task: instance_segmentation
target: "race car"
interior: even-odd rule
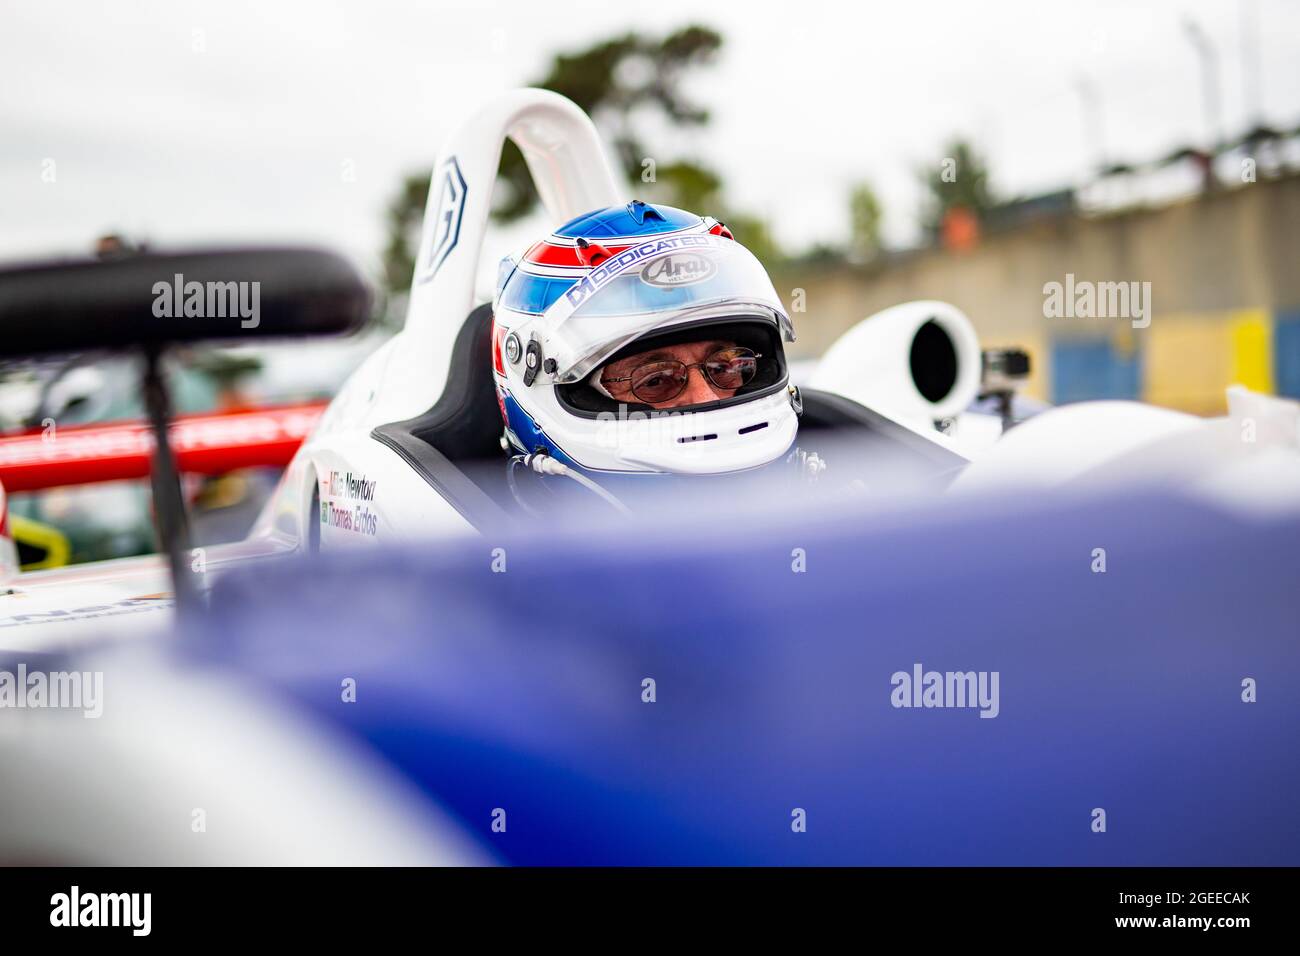
[[[200,592],[226,567],[312,551],[474,536],[544,512],[550,492],[520,487],[525,480],[562,485],[590,506],[618,511],[663,477],[706,481],[778,470],[836,493],[893,494],[902,489],[958,494],[1148,478],[1234,499],[1295,499],[1300,492],[1300,404],[1234,389],[1228,419],[1208,420],[1133,403],[1082,403],[1017,420],[1016,383],[1025,370],[1023,353],[982,353],[972,324],[956,306],[936,301],[906,302],[861,321],[828,349],[802,385],[791,384],[782,346],[796,331],[787,309],[760,265],[724,224],[704,214],[645,203],[628,192],[611,171],[594,125],[571,101],[545,90],[508,92],[484,104],[445,144],[435,164],[404,330],[376,350],[346,382],[296,453],[247,541],[171,557],[171,570]],[[169,593],[181,585],[160,557],[11,576],[0,602],[0,646],[28,649],[166,622]],[[493,183],[506,138],[520,146],[555,231],[501,265],[490,302],[477,295]],[[670,357],[642,363],[650,345],[666,350],[703,343],[709,348],[689,363]],[[678,393],[707,379],[714,390],[708,402],[676,405]],[[600,370],[635,361],[628,376],[610,376]],[[971,408],[981,399],[994,402],[991,414]]]
[[[722,273],[753,268],[725,226],[711,219],[640,203],[613,176],[592,123],[567,100],[546,91],[524,90],[502,96],[480,110],[444,147],[435,167],[405,329],[370,358],[342,390],[290,467],[257,533],[290,547],[334,547],[471,532],[508,516],[514,501],[499,487],[505,446],[514,454],[545,451],[552,462],[573,471],[576,446],[601,443],[558,408],[592,362],[564,369],[566,339],[579,336],[584,313],[624,284],[641,296],[652,288],[642,278],[646,262],[669,263],[682,247],[706,250]],[[652,452],[630,450],[629,425],[617,437],[618,455],[584,454],[577,470],[605,487],[627,488],[626,474],[728,471],[758,461],[740,446],[767,442],[784,454],[795,441],[812,455],[827,436],[842,436],[960,489],[1075,480],[1110,463],[1113,471],[1148,467],[1142,451],[1173,441],[1214,444],[1216,457],[1172,468],[1190,481],[1206,480],[1269,447],[1296,448],[1295,403],[1234,390],[1231,425],[1131,403],[1087,403],[1037,416],[1003,434],[1003,420],[968,410],[982,395],[1013,395],[1020,366],[982,354],[971,322],[952,304],[928,301],[902,304],[861,321],[828,349],[801,388],[780,376],[719,426],[732,431],[704,442],[687,433],[670,436],[667,460],[656,464]],[[495,171],[504,139],[512,138],[523,151],[556,231],[522,255],[502,263],[493,303],[474,296]],[[605,345],[643,338],[648,328],[664,329],[665,306],[639,303],[630,313],[616,302],[589,315]],[[690,289],[703,288],[680,314],[695,317],[725,276],[673,288],[672,325],[686,322],[675,312]],[[785,316],[769,285],[743,294],[780,325]],[[1228,441],[1246,418],[1277,425],[1257,431],[1254,442]],[[550,408],[523,414],[534,393],[561,396]],[[580,294],[585,299],[555,329],[555,311]],[[798,409],[775,435],[784,405]],[[710,436],[705,415],[690,420]]]
[[[709,216],[640,202],[617,186],[590,120],[563,97],[528,89],[493,100],[447,143],[435,169],[406,327],[355,371],[295,454],[251,537],[236,545],[186,550],[166,478],[175,467],[157,382],[147,378],[160,531],[169,555],[8,576],[0,603],[0,668],[47,659],[103,679],[115,703],[94,720],[38,720],[2,741],[5,761],[26,771],[0,776],[0,860],[168,863],[895,863],[984,864],[1294,863],[1293,616],[1294,516],[1271,524],[1218,513],[1219,507],[1294,510],[1300,496],[1297,404],[1233,389],[1229,417],[1210,421],[1133,403],[1083,403],[1026,416],[1014,393],[1024,356],[981,352],[970,321],[949,303],[905,302],[851,328],[795,386],[782,356],[792,317],[738,237]],[[342,329],[365,310],[347,269],[330,257],[259,253],[235,271],[263,276],[261,334]],[[475,294],[492,182],[506,137],[521,145],[555,229],[500,267],[491,298]],[[111,306],[114,290],[164,267],[211,268],[203,259],[124,262],[79,275]],[[968,670],[1005,682],[1005,700],[927,700],[922,690]],[[96,321],[94,335],[152,349],[187,325]],[[1100,496],[1092,508],[1025,508],[1030,492],[1065,487]],[[141,647],[63,650],[94,639],[166,635]],[[71,325],[48,331],[44,313],[30,339],[42,349],[74,337]],[[175,618],[173,607],[207,593],[210,613]],[[1109,808],[1121,839],[1099,837],[1094,814]],[[862,505],[912,496],[909,509],[885,515]],[[510,576],[495,577],[496,549],[509,543]],[[665,494],[678,512],[672,524],[653,521]],[[683,511],[709,495],[709,525]],[[217,336],[222,322],[196,317],[196,334]],[[1278,703],[1253,707],[1256,677]],[[271,269],[297,274],[279,293]],[[916,690],[896,697],[891,672]]]

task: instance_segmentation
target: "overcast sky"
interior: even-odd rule
[[[887,235],[897,244],[912,237],[918,198],[914,168],[938,160],[950,134],[968,134],[987,154],[999,192],[1023,193],[1077,182],[1098,150],[1087,139],[1078,81],[1086,76],[1103,105],[1105,146],[1111,158],[1145,159],[1173,146],[1208,140],[1198,60],[1182,24],[1188,15],[1200,22],[1218,50],[1225,127],[1236,133],[1248,119],[1253,88],[1264,119],[1294,126],[1300,119],[1300,4],[1287,0],[1116,2],[787,2],[523,3],[514,0],[433,2],[86,2],[6,0],[0,11],[0,258],[86,249],[95,235],[116,229],[163,244],[223,240],[307,240],[335,245],[373,267],[383,243],[383,211],[404,172],[430,164],[452,120],[464,105],[542,74],[551,56],[630,29],[657,35],[695,21],[718,29],[726,39],[720,59],[688,86],[715,117],[705,132],[658,137],[650,149],[657,159],[698,158],[723,172],[732,203],[770,218],[779,239],[792,248],[847,236],[847,192],[857,179],[870,179],[885,199]],[[1259,56],[1254,81],[1244,66],[1252,43]],[[56,182],[42,182],[43,163],[55,160]],[[354,182],[341,176],[344,162],[353,163]]]

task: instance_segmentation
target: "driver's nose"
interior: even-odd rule
[[[718,394],[703,372],[702,368],[694,367],[689,370],[687,384],[681,393],[665,407],[676,407],[714,401],[724,396]]]

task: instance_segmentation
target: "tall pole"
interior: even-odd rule
[[[1086,142],[1093,145],[1097,173],[1106,168],[1107,158],[1104,137],[1104,125],[1100,97],[1095,83],[1087,76],[1081,73],[1076,77],[1075,86],[1081,98],[1084,136]]]
[[[1263,124],[1262,86],[1262,64],[1259,46],[1259,9],[1257,0],[1238,0],[1240,17],[1239,22],[1243,76],[1243,98],[1244,116],[1247,123],[1251,128]]]
[[[1221,103],[1217,52],[1204,31],[1196,21],[1189,18],[1184,21],[1185,32],[1197,53],[1200,60],[1202,75],[1205,117],[1210,141],[1209,145],[1211,154],[1216,153],[1222,144]]]

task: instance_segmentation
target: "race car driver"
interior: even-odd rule
[[[789,385],[783,342],[793,340],[793,325],[762,265],[719,222],[670,207],[635,201],[577,217],[503,266],[494,305],[494,372],[506,439],[520,462],[543,474],[564,474],[607,486],[614,477],[637,475],[721,475],[758,468],[788,454],[798,432],[797,394]]]

